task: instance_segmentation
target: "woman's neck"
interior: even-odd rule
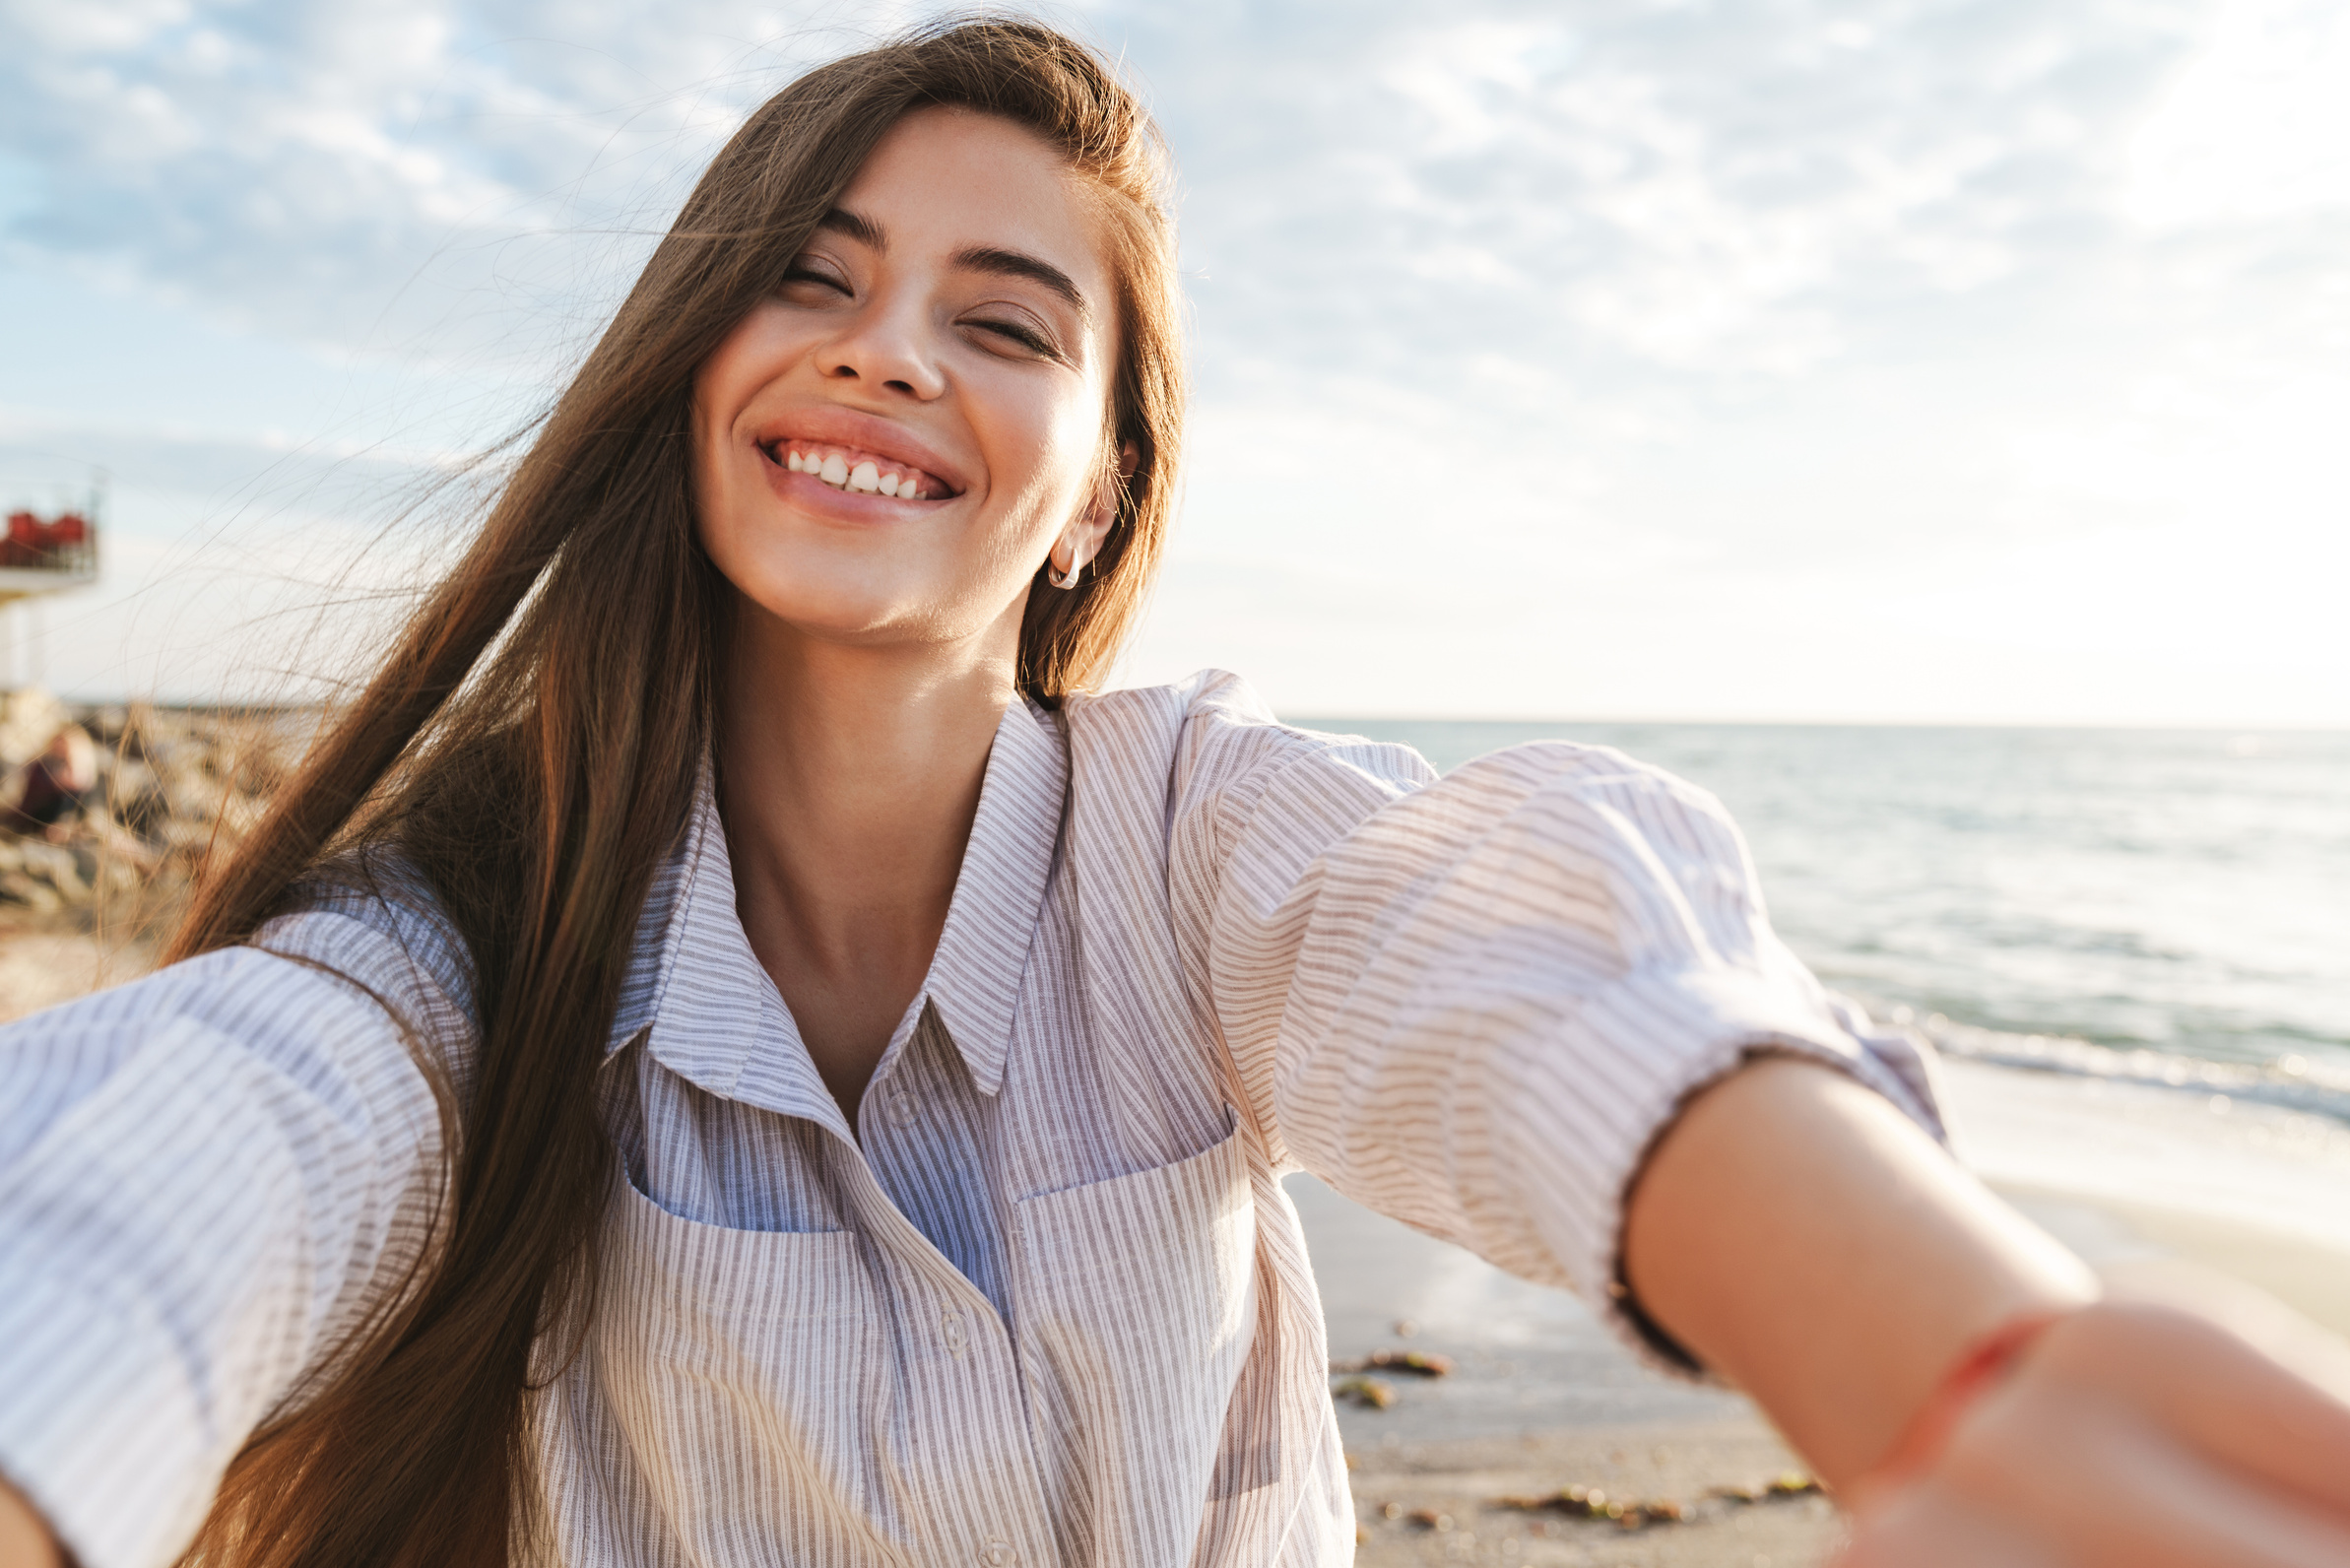
[[[975,814],[993,738],[1012,690],[1016,623],[962,642],[869,648],[814,641],[753,611],[738,642],[722,698],[719,790],[741,918],[751,947],[777,985],[824,1080],[855,1126],[856,1108],[895,1025],[924,981],[944,926]]]

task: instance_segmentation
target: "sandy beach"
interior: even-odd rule
[[[1799,1466],[1760,1420],[1744,1413],[1725,1420],[1608,1424],[1442,1443],[1378,1445],[1356,1455],[1351,1477],[1360,1529],[1357,1561],[1369,1568],[1406,1564],[1471,1562],[1673,1568],[1785,1568],[1818,1562],[1837,1536],[1832,1504],[1816,1493],[1772,1497],[1767,1483]],[[1688,1511],[1687,1520],[1629,1529],[1615,1523],[1495,1505],[1500,1497],[1534,1498],[1560,1490],[1562,1480],[1631,1502],[1673,1499]],[[1731,1487],[1764,1491],[1763,1501],[1746,1502],[1721,1493]]]

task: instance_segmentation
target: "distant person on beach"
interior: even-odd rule
[[[0,778],[0,829],[57,837],[70,814],[78,810],[98,782],[96,745],[88,732],[75,724],[62,727],[33,760]]]
[[[1824,990],[1771,932],[1741,840],[1711,796],[1603,748],[1530,745],[1436,777],[1409,750],[1285,728],[1233,677],[1097,692],[1152,580],[1174,501],[1184,395],[1174,242],[1155,134],[1103,60],[1041,26],[946,25],[810,72],[760,108],[719,155],[447,578],[234,855],[207,879],[164,970],[0,1033],[0,1565],[373,1564],[1344,1564],[1356,1543],[1314,1282],[1280,1174],[1293,1169],[1524,1276],[1584,1293],[1658,1366],[1748,1390],[1854,1512],[1853,1565],[2350,1565],[2350,1354],[2274,1308],[2124,1304],[1948,1157],[1923,1049]]]

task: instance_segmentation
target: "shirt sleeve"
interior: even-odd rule
[[[1236,684],[1206,688],[1190,717],[1178,771],[1171,866],[1181,932],[1276,1157],[1311,1171],[1347,1196],[1531,1280],[1573,1289],[1599,1304],[1620,1336],[1657,1366],[1689,1368],[1639,1320],[1617,1284],[1624,1198],[1649,1148],[1690,1095],[1759,1052],[1786,1052],[1834,1066],[1878,1091],[1938,1138],[1942,1133],[1924,1048],[1826,991],[1771,930],[1746,846],[1720,803],[1703,790],[1606,748],[1545,742],[1491,753],[1440,779],[1408,749],[1280,728]]]
[[[86,1568],[141,1568],[172,1562],[200,1524],[228,1463],[258,1424],[294,1398],[414,1275],[443,1185],[439,1100],[424,1062],[465,1033],[462,1009],[389,932],[343,915],[313,911],[273,922],[247,947],[214,952],[0,1029],[0,1468]]]

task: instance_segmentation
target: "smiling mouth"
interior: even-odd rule
[[[950,497],[953,490],[939,478],[903,462],[849,446],[790,439],[762,445],[761,449],[769,460],[793,473],[807,473],[835,488],[851,493],[868,493],[902,499],[930,499]]]

